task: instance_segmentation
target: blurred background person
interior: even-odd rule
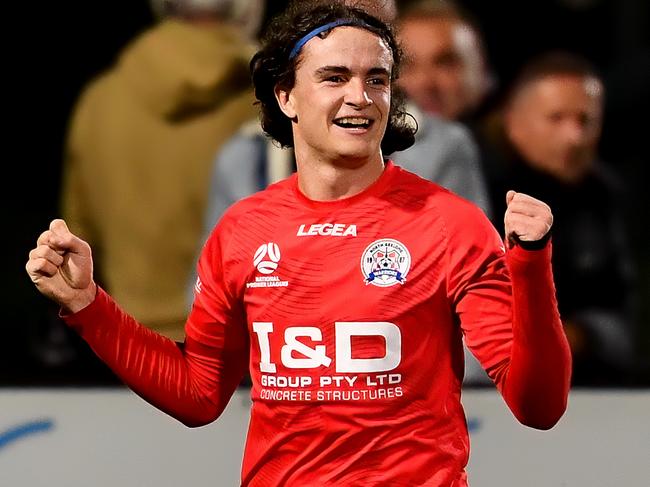
[[[400,76],[399,84],[411,100],[426,113],[435,115],[448,120],[467,121],[471,120],[491,92],[493,85],[493,78],[489,68],[481,34],[465,12],[455,3],[442,0],[406,0],[401,3],[398,26],[400,39],[403,45],[407,47],[408,55]]]
[[[526,63],[514,81],[502,108],[490,118],[484,129],[484,157],[496,215],[506,207],[500,195],[507,189],[525,192],[548,203],[554,209],[553,264],[560,310],[574,356],[574,385],[601,385],[625,383],[626,377],[634,369],[634,278],[628,245],[627,233],[620,209],[622,183],[610,166],[597,155],[603,119],[604,87],[599,74],[585,58],[569,52],[554,51],[542,54]],[[496,218],[493,222],[503,235],[503,222]]]
[[[155,0],[150,3],[159,21],[139,35],[123,49],[114,65],[90,82],[81,93],[70,121],[64,164],[62,197],[63,215],[73,229],[94,245],[97,277],[125,307],[144,324],[174,339],[182,338],[187,308],[184,291],[200,241],[213,154],[242,124],[256,113],[249,77],[248,62],[256,47],[255,38],[263,13],[262,1],[255,0]]]
[[[476,108],[487,92],[488,80],[482,45],[477,32],[461,15],[459,8],[454,3],[437,0],[428,0],[399,2],[396,21],[398,38],[405,55],[405,62],[396,83],[407,100],[407,110],[417,121],[416,145],[395,155],[397,163],[475,203],[490,217],[491,211],[485,180],[480,164],[478,148],[468,127],[458,122],[463,115]]]

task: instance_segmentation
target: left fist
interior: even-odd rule
[[[511,247],[518,240],[525,242],[532,242],[540,240],[547,235],[551,228],[553,221],[553,216],[550,208],[547,204],[528,195],[510,190],[507,192],[506,199],[507,207],[504,219],[506,239]]]

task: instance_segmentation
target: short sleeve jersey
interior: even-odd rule
[[[189,338],[231,353],[249,354],[253,406],[242,471],[242,484],[259,486],[376,485],[465,485],[469,438],[460,399],[463,370],[462,336],[493,379],[509,357],[512,334],[511,286],[501,238],[480,209],[450,192],[389,162],[379,179],[362,193],[343,200],[324,202],[310,201],[299,191],[295,175],[235,204],[223,217],[205,245],[199,262],[195,301],[185,330]],[[223,374],[243,374],[225,364]]]

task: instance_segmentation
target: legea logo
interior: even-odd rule
[[[271,274],[277,269],[280,258],[280,250],[277,244],[270,242],[260,246],[255,253],[253,263],[259,272],[263,274]]]

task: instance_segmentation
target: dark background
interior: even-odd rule
[[[70,111],[83,85],[112,62],[120,49],[154,20],[146,0],[114,0],[110,2],[50,2],[7,7],[5,11],[4,113],[5,152],[6,156],[3,198],[7,260],[2,273],[3,321],[0,354],[0,385],[74,385],[114,383],[115,379],[56,317],[57,309],[36,291],[23,269],[30,249],[51,219],[59,216],[58,207],[63,141]],[[550,48],[569,48],[586,56],[600,69],[605,81],[607,96],[602,154],[627,185],[626,220],[639,280],[638,287],[641,305],[638,314],[639,350],[650,357],[650,210],[647,166],[650,162],[648,123],[650,92],[650,12],[648,0],[548,0],[487,2],[483,0],[465,0],[460,3],[474,16],[486,40],[488,56],[500,86],[505,85],[521,63],[534,54]],[[271,1],[266,17],[280,10],[286,1]],[[82,356],[67,362],[70,345],[81,350]],[[644,372],[633,383],[650,387],[650,380]]]

